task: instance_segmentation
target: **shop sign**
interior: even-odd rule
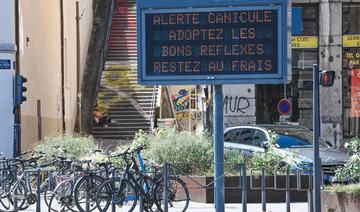
[[[360,117],[360,69],[353,69],[351,73],[351,104],[350,117]]]
[[[348,61],[349,68],[352,69],[356,68],[360,66],[360,52],[346,52],[345,55],[345,57]]]
[[[0,69],[11,69],[11,60],[7,59],[0,59]]]
[[[303,49],[314,48],[318,48],[318,37],[316,36],[292,36],[291,41],[291,45],[293,49]]]
[[[358,35],[343,35],[343,47],[360,47],[360,34],[356,34]]]
[[[288,38],[287,17],[287,1],[274,1],[274,5],[269,1],[229,1],[225,2],[199,1],[168,1],[168,5],[164,5],[163,1],[139,1],[138,8],[138,59],[139,83],[144,84],[158,85],[193,84],[268,84],[282,83],[286,82],[288,62],[287,57],[287,42]],[[184,9],[185,6],[192,7]]]

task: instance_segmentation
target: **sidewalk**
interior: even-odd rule
[[[206,204],[202,203],[190,202],[187,212],[215,212],[214,205],[215,204]],[[267,212],[286,212],[286,207],[285,203],[271,203],[267,204]],[[307,206],[308,207],[307,203],[292,203],[291,206],[291,212],[307,212],[308,210]],[[226,204],[225,207],[225,211],[228,212],[242,212],[242,204]],[[261,212],[262,210],[261,204],[248,204],[248,212]],[[49,210],[46,206],[44,201],[42,201],[41,210],[42,208],[41,212],[45,212]],[[35,212],[36,207],[33,205],[26,210],[23,211],[30,212]],[[139,208],[135,208],[134,212],[139,212]],[[176,210],[169,209],[169,212],[176,212]],[[120,212],[122,210],[117,210],[117,212],[119,211]],[[98,210],[93,210],[96,211]]]

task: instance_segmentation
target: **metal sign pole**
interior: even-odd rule
[[[216,212],[224,212],[224,192],[225,194],[224,187],[224,179],[223,175],[224,171],[224,154],[223,131],[223,96],[222,85],[215,85],[214,94],[214,147],[215,177],[215,202]]]
[[[320,189],[321,185],[320,181],[321,167],[319,153],[319,149],[320,115],[320,108],[319,101],[320,103],[319,86],[319,72],[318,65],[314,63],[313,68],[313,140],[313,148],[314,156],[313,167],[314,179],[313,183],[314,183],[313,189],[314,207],[314,212],[320,212],[321,210],[321,206]]]

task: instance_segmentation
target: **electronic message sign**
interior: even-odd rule
[[[167,84],[205,84],[268,83],[286,83],[288,62],[287,57],[288,40],[287,17],[287,1],[229,1],[225,2],[213,1],[145,1],[139,0],[138,5],[138,71],[139,83],[156,85]],[[192,8],[184,8],[185,5]]]

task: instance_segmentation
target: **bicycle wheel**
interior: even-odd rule
[[[49,200],[49,212],[55,212],[63,210],[68,211],[72,211],[76,212],[77,211],[75,205],[73,195],[73,182],[70,180],[64,180],[57,185],[52,194]]]
[[[46,205],[49,206],[49,203],[51,198],[53,194],[54,188],[55,190],[56,184],[55,179],[52,180],[51,183],[49,181],[49,179],[47,179],[41,184],[40,188],[43,193],[44,199]],[[48,184],[52,184],[50,185]]]
[[[156,186],[156,182],[150,177],[146,176],[142,176],[142,182],[138,182],[138,183],[141,187],[141,188],[145,193],[145,197],[143,197],[142,201],[144,210],[147,212],[157,212],[158,210],[156,203],[155,204],[156,199],[154,193],[155,188]]]
[[[96,192],[99,186],[105,181],[102,177],[95,175],[87,175],[79,180],[76,184],[74,190],[74,201],[76,206],[80,212],[85,212],[89,210],[85,209],[88,207],[90,211],[93,211],[96,207],[96,203],[95,199],[96,195]]]
[[[112,207],[115,207],[115,211],[128,212],[133,211],[137,203],[138,196],[134,186],[126,179],[116,178],[112,178],[101,185],[98,189],[96,193],[96,203],[97,207],[100,212],[111,211]]]
[[[55,194],[52,194],[52,195],[49,201],[48,211],[51,212],[57,212],[68,211],[72,211],[74,212],[77,211],[71,208],[75,205],[70,206],[67,204],[71,201],[70,198],[72,198],[68,196],[66,197],[62,197]]]
[[[15,179],[9,178],[7,178],[0,181],[0,211],[9,212],[14,211],[18,211],[19,209],[26,208],[29,206],[26,202],[27,196],[25,186],[23,181]],[[16,204],[15,206],[15,202],[16,200]]]
[[[172,177],[169,177],[168,190],[168,210],[171,211],[179,211],[183,212],[187,209],[190,200],[188,188],[187,188],[185,183],[179,178],[174,176],[170,176]],[[156,206],[157,206],[159,210],[163,211],[164,207],[163,196],[164,186],[163,179],[161,179],[157,184],[154,191],[154,195],[156,200]]]
[[[9,193],[11,182],[10,183],[8,179],[4,179],[0,181],[0,211],[5,210],[9,210],[12,205],[12,204],[9,198]]]

